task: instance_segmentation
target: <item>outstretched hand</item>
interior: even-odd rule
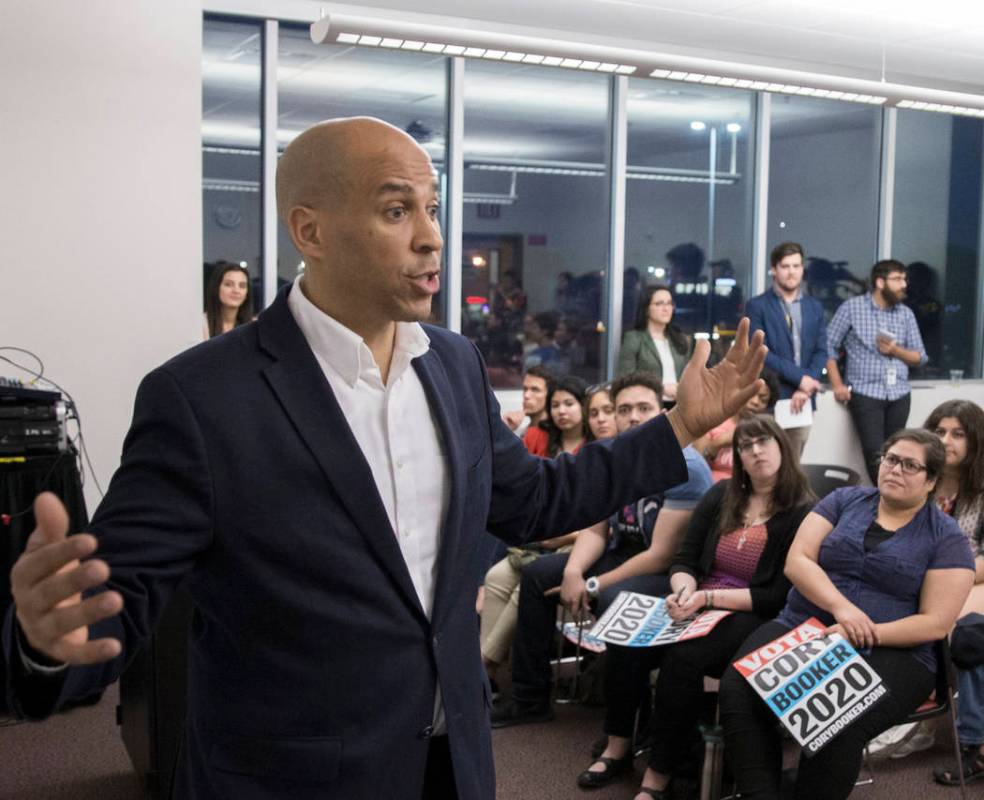
[[[749,320],[743,317],[738,326],[733,345],[725,358],[711,369],[705,366],[711,349],[708,340],[699,340],[678,384],[676,405],[666,414],[682,448],[739,411],[750,398],[762,389],[764,383],[758,378],[764,363],[767,349],[763,343],[765,334],[759,329],[749,340]]]
[[[89,640],[88,625],[119,613],[123,606],[122,597],[115,591],[106,591],[83,600],[81,594],[85,590],[105,583],[110,573],[108,564],[95,558],[82,562],[96,550],[97,540],[90,533],[67,537],[69,521],[64,505],[53,493],[42,493],[34,502],[36,527],[28,539],[25,551],[11,569],[11,590],[16,606],[16,617],[25,640],[32,649],[53,662],[72,664],[91,664],[115,658],[121,651],[121,642],[111,638]]]

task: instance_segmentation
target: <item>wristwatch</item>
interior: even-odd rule
[[[598,578],[593,576],[586,580],[585,585],[585,590],[590,599],[595,599],[598,597],[600,589],[600,582]]]

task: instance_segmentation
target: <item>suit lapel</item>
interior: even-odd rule
[[[422,383],[430,407],[443,439],[446,456],[450,490],[447,511],[441,526],[441,537],[435,579],[435,593],[432,620],[435,624],[443,610],[446,585],[449,578],[448,565],[456,563],[456,555],[461,544],[460,537],[454,534],[460,531],[460,526],[452,523],[465,511],[461,508],[466,466],[463,462],[460,435],[452,407],[454,394],[447,374],[441,359],[431,348],[427,353],[413,360],[412,364]]]
[[[293,424],[334,489],[341,505],[364,536],[378,560],[392,578],[407,601],[426,620],[397,540],[382,502],[370,468],[314,355],[293,318],[286,302],[287,293],[282,293],[273,306],[259,317],[258,323],[261,346],[277,360],[263,369],[264,376]]]

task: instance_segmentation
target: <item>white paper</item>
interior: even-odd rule
[[[791,399],[784,399],[776,402],[774,412],[775,421],[781,428],[786,429],[797,428],[812,425],[812,407],[810,401],[805,402],[801,410],[798,414],[793,412],[791,406]]]

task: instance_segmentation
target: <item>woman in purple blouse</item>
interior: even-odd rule
[[[850,640],[881,678],[889,693],[845,728],[813,757],[801,757],[796,786],[796,800],[847,798],[854,786],[866,741],[903,720],[928,697],[933,688],[936,665],[932,643],[949,634],[974,581],[974,562],[967,540],[957,524],[930,500],[944,467],[945,453],[938,437],[922,429],[904,429],[886,439],[880,462],[877,488],[855,487],[837,490],[820,502],[803,522],[790,549],[785,570],[794,587],[777,619],[762,626],[745,641],[737,656],[750,653],[813,616]],[[775,717],[742,676],[732,666],[722,678],[720,705],[727,755],[743,799],[779,798],[782,747]]]

